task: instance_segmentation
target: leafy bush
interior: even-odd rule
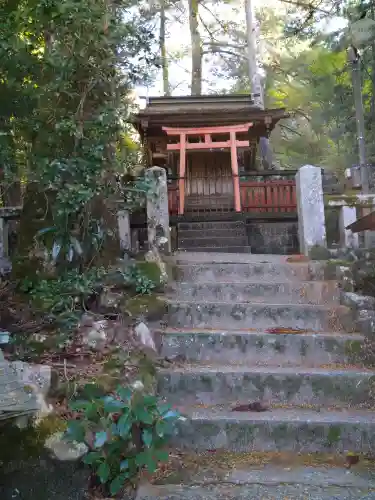
[[[71,409],[78,412],[78,419],[69,421],[68,426],[67,437],[81,443],[85,443],[90,450],[84,458],[84,463],[90,466],[105,489],[105,494],[117,495],[127,482],[135,483],[140,471],[145,468],[152,473],[157,469],[158,463],[168,459],[168,453],[165,448],[169,438],[174,432],[176,422],[182,417],[168,405],[160,404],[155,396],[143,394],[143,384],[138,381],[130,387],[125,388],[120,387],[112,394],[103,397],[97,386],[93,385],[86,386],[84,390],[85,397],[72,403]]]

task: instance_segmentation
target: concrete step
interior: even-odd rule
[[[185,249],[209,247],[218,248],[237,246],[247,246],[248,242],[247,237],[243,236],[239,237],[234,237],[229,235],[228,237],[202,237],[191,239],[193,238],[187,238],[185,239],[178,237],[178,245],[179,249]]]
[[[375,378],[375,372],[358,369],[352,370],[343,368],[339,370],[326,368],[268,367],[224,366],[213,367],[207,366],[187,366],[166,370],[161,370],[157,379],[158,394],[166,398],[169,403],[177,405],[183,401],[183,405],[224,405],[262,401],[268,404],[309,405],[344,407],[366,405],[374,388]]]
[[[168,301],[168,327],[187,328],[242,329],[257,329],[266,330],[281,327],[306,330],[310,332],[345,331],[349,333],[356,330],[352,314],[349,308],[342,306],[331,307],[303,304],[269,304],[245,303],[229,304],[225,302],[186,302]]]
[[[161,356],[171,358],[182,355],[187,362],[226,363],[246,364],[250,366],[260,365],[287,366],[292,365],[297,366],[304,365],[308,367],[320,366],[326,364],[340,364],[355,363],[360,352],[364,339],[361,335],[335,334],[268,334],[263,332],[245,331],[211,331],[167,330],[161,334]]]
[[[325,270],[326,266],[323,262],[316,262],[296,264],[289,264],[285,262],[260,262],[249,260],[249,262],[224,262],[224,258],[222,262],[202,262],[201,264],[187,263],[179,263],[178,260],[183,261],[183,255],[179,254],[177,258],[178,271],[178,281],[199,283],[236,282],[262,281],[267,282],[273,281],[277,282],[294,281],[324,281],[326,278]],[[205,257],[208,261],[209,256]],[[248,256],[251,257],[260,257],[258,256]],[[189,255],[185,258],[189,259]]]
[[[180,448],[199,451],[210,450],[228,450],[236,452],[267,451],[288,451],[310,453],[340,453],[347,452],[372,453],[375,448],[375,411],[358,410],[338,411],[294,409],[274,409],[268,412],[260,413],[248,413],[232,412],[228,409],[203,408],[184,411],[188,420],[179,422],[178,435],[174,438],[173,445]]]
[[[202,466],[199,462],[199,455],[195,456],[198,463],[194,472],[186,472],[181,479],[181,474],[172,474],[164,480],[163,484],[154,485],[144,484],[139,488],[136,500],[216,500],[279,500],[283,499],[304,500],[350,500],[375,498],[375,479],[373,471],[365,470],[349,470],[342,466],[296,466],[290,467],[285,462],[284,467],[272,464],[249,466],[251,462],[251,455],[245,456],[238,454],[238,465],[236,461],[236,455],[222,459],[224,463],[230,463],[224,466],[221,461],[215,464],[216,454],[212,458],[210,467],[204,461]]]
[[[176,300],[180,299],[184,301],[194,300],[198,301],[243,302],[275,303],[296,304],[300,303],[321,305],[338,304],[340,293],[337,282],[333,281],[316,281],[300,283],[296,283],[286,282],[282,283],[261,281],[248,283],[209,283],[205,284],[197,283],[178,283],[173,288],[173,295]]]
[[[205,222],[183,222],[178,224],[178,230],[196,230],[227,229],[232,229],[245,228],[244,221],[207,221]]]
[[[246,237],[246,232],[245,227],[222,228],[220,227],[215,229],[188,229],[190,230],[183,229],[179,229],[178,234],[178,239],[192,239],[204,237],[207,238],[216,238],[231,237],[235,238],[240,237]]]
[[[251,247],[246,245],[241,246],[236,246],[214,247],[194,247],[194,252],[198,252],[204,254],[204,253],[208,254],[212,253],[213,254],[218,252],[225,254],[236,254],[234,255],[243,254],[251,254]],[[187,251],[187,249],[179,248],[179,251],[182,252]]]

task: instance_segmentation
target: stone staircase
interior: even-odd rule
[[[213,221],[211,222],[201,222],[179,223],[177,229],[178,249],[182,251],[207,252],[249,253],[251,248],[249,247],[245,224],[241,221]]]
[[[177,255],[179,277],[169,303],[169,324],[162,336],[161,353],[165,357],[184,359],[183,364],[159,372],[158,394],[178,406],[188,418],[181,426],[173,444],[179,449],[203,453],[209,450],[225,450],[236,454],[254,452],[272,453],[277,452],[335,454],[350,452],[370,453],[375,451],[375,413],[367,407],[373,396],[375,379],[373,371],[352,365],[363,339],[355,330],[350,310],[339,304],[339,292],[336,282],[325,280],[325,265],[318,262],[291,264],[282,256],[229,255],[221,254],[186,254]],[[307,468],[295,469],[271,468],[265,473],[251,469],[228,471],[225,481],[216,481],[215,486],[207,480],[201,480],[194,494],[188,485],[158,487],[151,495],[150,490],[142,490],[139,498],[181,499],[204,498],[211,499],[356,498],[375,498],[375,481],[368,477],[359,489],[359,474],[343,469],[323,469],[310,475]],[[268,411],[233,411],[235,405],[261,402],[268,406]],[[279,327],[291,329],[289,333],[280,333]]]

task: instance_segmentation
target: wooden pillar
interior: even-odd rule
[[[178,215],[184,215],[185,197],[185,185],[186,163],[186,133],[180,133],[180,151],[179,174],[179,200]]]
[[[234,196],[234,203],[236,212],[241,212],[240,184],[239,180],[238,171],[237,149],[236,140],[236,132],[231,130],[230,135],[230,141],[231,161],[231,165],[233,178]]]

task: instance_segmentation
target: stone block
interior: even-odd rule
[[[205,332],[167,331],[162,334],[161,355],[171,359],[181,356],[188,362],[243,364],[251,366],[261,365],[280,366],[320,366],[324,364],[343,364],[352,362],[354,355],[360,353],[364,338],[360,335],[334,334],[304,334],[298,335],[262,333],[258,332],[217,332],[213,333]]]
[[[171,253],[171,243],[169,221],[168,196],[168,190],[166,173],[165,169],[156,166],[149,168],[146,172],[146,177],[151,186],[151,190],[147,197],[147,215],[148,237],[148,242],[150,251],[156,246],[163,253]]]
[[[300,247],[301,253],[308,256],[312,247],[316,245],[326,247],[326,233],[324,207],[322,180],[321,168],[310,165],[305,165],[299,169],[296,178],[298,218],[298,228]]]
[[[131,233],[129,213],[125,210],[119,211],[117,216],[118,222],[118,228],[121,251],[124,252],[122,253],[131,251],[132,247],[131,238]]]
[[[354,223],[357,219],[357,212],[355,207],[343,206],[340,209],[339,223],[340,239],[340,246],[343,248],[358,248],[359,245],[358,234],[354,233],[350,230],[346,229],[350,224]]]

